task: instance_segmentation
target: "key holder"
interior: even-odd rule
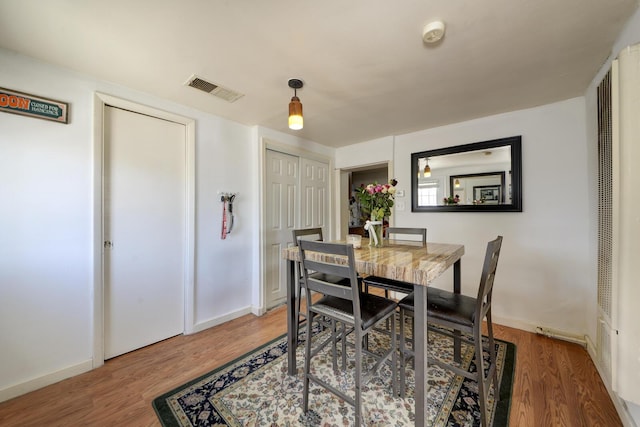
[[[238,193],[227,192],[217,191],[220,196],[220,200],[223,205],[222,224],[221,239],[226,239],[226,236],[231,233],[234,225],[233,203]]]

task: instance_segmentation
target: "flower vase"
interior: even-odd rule
[[[375,217],[371,217],[371,222],[369,230],[369,246],[374,247],[383,247],[383,223],[382,219],[378,220],[377,221]]]

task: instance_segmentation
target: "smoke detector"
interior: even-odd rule
[[[441,21],[434,21],[429,23],[424,27],[423,32],[423,41],[426,43],[432,44],[441,40],[444,35],[445,29],[445,24]]]

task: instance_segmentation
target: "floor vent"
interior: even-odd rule
[[[245,95],[235,91],[207,81],[193,74],[185,84],[196,89],[203,91],[229,102],[234,102]]]

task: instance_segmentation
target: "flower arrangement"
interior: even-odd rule
[[[363,184],[357,191],[357,195],[364,213],[368,213],[372,219],[382,220],[382,219],[391,215],[391,209],[394,203],[394,197],[396,190],[397,180],[391,179],[388,184],[369,184],[365,186]]]
[[[456,205],[459,203],[460,199],[458,195],[454,196],[456,197],[447,197],[443,200],[445,205]]]

